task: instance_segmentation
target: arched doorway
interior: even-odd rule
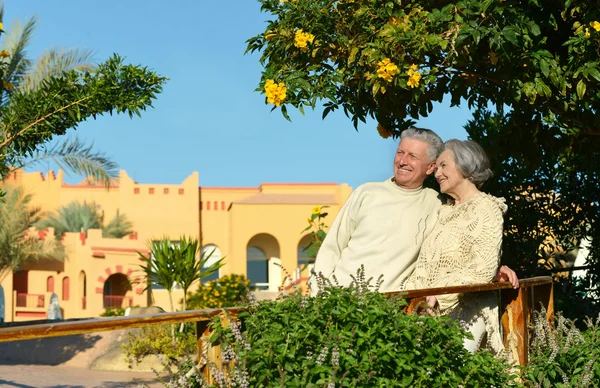
[[[275,238],[269,234],[262,233],[256,235],[250,239],[247,245],[247,277],[250,281],[252,287],[263,290],[277,291],[281,283],[281,269],[278,265],[280,264],[280,251],[279,244]]]
[[[120,273],[116,273],[109,276],[106,280],[104,284],[103,298],[104,302],[104,308],[121,308],[132,307],[132,297],[127,295],[127,293],[132,291],[132,287],[130,282],[126,275]]]
[[[201,256],[204,257],[210,255],[209,259],[208,259],[202,269],[207,268],[214,264],[222,258],[222,254],[218,246],[212,244],[208,244],[201,248]],[[215,280],[219,279],[220,275],[220,270],[218,270],[211,275],[202,278],[202,283],[209,282],[207,281]]]

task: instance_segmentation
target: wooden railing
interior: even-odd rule
[[[409,300],[408,312],[412,313],[418,305],[423,303],[426,296],[449,294],[481,292],[488,291],[500,291],[501,299],[500,311],[502,312],[501,321],[504,334],[504,345],[507,346],[509,334],[513,332],[516,338],[519,364],[526,365],[528,361],[529,334],[528,329],[533,311],[538,310],[543,306],[546,311],[546,317],[551,323],[554,317],[553,282],[550,275],[519,280],[520,287],[514,290],[510,283],[504,282],[435,288],[385,293],[390,296],[399,295]]]
[[[154,325],[171,324],[185,322],[196,322],[198,353],[207,355],[209,361],[220,365],[220,345],[209,344],[209,339],[212,334],[209,329],[210,320],[217,315],[236,319],[241,309],[237,308],[213,309],[144,315],[131,317],[117,317],[111,318],[83,320],[72,322],[61,322],[15,326],[0,328],[0,342],[24,340],[92,333],[96,332],[137,328]],[[520,288],[515,290],[508,282],[405,291],[393,293],[387,295],[401,295],[409,300],[409,310],[415,307],[425,296],[457,293],[476,292],[500,290],[503,308],[502,324],[505,329],[505,338],[508,333],[515,333],[518,341],[519,363],[527,364],[528,340],[528,326],[533,308],[541,302],[547,309],[547,318],[550,319],[554,316],[552,282],[551,277],[538,277],[520,280]],[[203,371],[205,377],[211,382],[211,378],[205,363]],[[512,319],[507,318],[510,312]]]
[[[45,307],[45,295],[41,294],[33,294],[17,293],[16,303],[16,307],[35,308],[41,308]]]

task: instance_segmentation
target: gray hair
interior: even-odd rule
[[[429,144],[427,154],[431,162],[435,162],[440,153],[442,152],[444,143],[440,137],[433,131],[428,129],[411,127],[402,131],[400,136],[401,140],[407,138],[415,139],[423,141]]]
[[[444,151],[448,150],[452,151],[453,155],[454,161],[458,170],[463,176],[474,184],[479,188],[488,180],[493,176],[490,166],[489,160],[483,148],[476,142],[469,140],[464,141],[453,139],[444,143]]]

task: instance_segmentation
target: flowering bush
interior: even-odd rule
[[[215,308],[232,307],[240,305],[247,295],[250,283],[251,282],[242,275],[233,274],[223,276],[219,279],[210,281],[199,285],[198,289],[194,294],[189,294],[188,301],[188,308],[193,310],[209,308]]]
[[[555,387],[559,388],[574,387],[582,388],[589,387],[597,387],[600,379],[600,314],[595,322],[590,317],[586,319],[587,330],[581,332],[576,326],[574,322],[565,318],[559,312],[551,327],[545,316],[546,311],[535,313],[533,325],[533,340],[530,348],[529,363],[524,372],[524,376],[531,387]]]
[[[218,317],[213,323],[217,334],[212,338],[222,342],[224,367],[209,365],[217,387],[241,386],[246,387],[504,387],[515,385],[507,364],[484,351],[474,354],[467,352],[463,346],[464,331],[447,318],[407,315],[403,310],[405,300],[398,298],[388,298],[377,291],[377,285],[371,286],[360,272],[351,288],[342,288],[320,281],[322,289],[316,298],[302,296],[299,292],[282,297],[276,301],[263,301],[249,305],[247,314],[240,316],[244,325],[221,321]]]
[[[121,349],[130,368],[135,364],[140,362],[145,357],[151,355],[156,355],[162,357],[170,362],[175,359],[179,359],[194,354],[197,350],[196,337],[194,333],[188,331],[180,332],[173,332],[171,324],[163,326],[147,326],[140,329],[131,330],[127,334],[127,341],[121,345]]]

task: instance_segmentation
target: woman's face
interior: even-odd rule
[[[447,150],[440,154],[436,162],[436,166],[435,177],[440,186],[440,192],[448,194],[453,194],[458,186],[462,184],[465,180],[461,173],[457,169],[454,159],[453,151]]]

